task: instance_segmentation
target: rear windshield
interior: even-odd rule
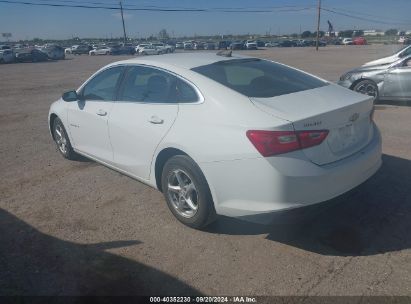
[[[261,59],[252,58],[250,59],[236,59],[217,62],[212,64],[193,68],[192,70],[201,74],[248,97],[258,97],[265,98],[278,96],[302,91],[317,88],[329,84],[316,78],[285,66]]]

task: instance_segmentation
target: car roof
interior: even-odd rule
[[[249,58],[245,56],[233,55],[231,57],[221,56],[214,53],[196,53],[187,53],[167,54],[159,56],[150,56],[140,57],[122,61],[112,63],[111,65],[126,64],[144,64],[156,66],[160,67],[165,66],[173,66],[182,68],[187,69],[191,69],[196,67],[215,63],[220,61],[224,61],[236,59]]]

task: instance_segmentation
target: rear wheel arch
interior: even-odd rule
[[[178,155],[182,155],[189,156],[189,155],[181,150],[174,148],[165,148],[157,155],[154,168],[155,170],[155,179],[157,188],[161,191],[162,191],[162,184],[161,180],[162,176],[162,172],[165,164],[171,157]]]

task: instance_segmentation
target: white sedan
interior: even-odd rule
[[[106,55],[110,54],[111,50],[109,47],[96,47],[98,48],[89,51],[89,55],[91,56],[96,55]]]
[[[157,55],[162,54],[162,50],[157,47],[153,45],[146,45],[144,46],[139,48],[139,54],[144,55]]]
[[[373,99],[279,63],[248,57],[184,53],[153,58],[145,57],[112,63],[98,71],[76,90],[64,93],[62,98],[52,104],[49,113],[49,128],[60,152],[67,159],[74,159],[80,154],[162,191],[171,211],[182,223],[195,228],[204,227],[219,215],[232,216],[254,221],[280,210],[299,207],[326,201],[341,195],[370,178],[381,166],[381,135],[373,120]]]

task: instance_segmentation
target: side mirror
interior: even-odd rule
[[[62,99],[67,102],[71,102],[74,101],[79,100],[79,97],[76,91],[72,90],[73,91],[69,91],[64,93],[63,92]]]

